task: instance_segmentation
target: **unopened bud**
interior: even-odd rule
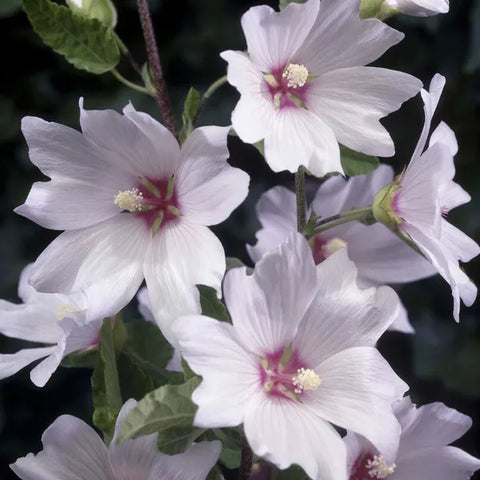
[[[88,18],[95,18],[108,27],[113,29],[116,25],[117,21],[117,12],[111,0],[66,0],[66,3],[73,12]]]
[[[399,216],[395,209],[395,195],[401,187],[398,183],[394,182],[385,187],[377,193],[374,199],[372,207],[373,214],[376,220],[384,224],[392,230],[397,230],[399,226],[403,221]]]

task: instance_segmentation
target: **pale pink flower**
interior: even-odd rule
[[[402,428],[398,452],[393,462],[387,463],[383,457],[369,441],[356,434],[348,433],[344,440],[346,444],[348,453],[347,462],[350,480],[380,479],[397,480],[467,480],[480,466],[480,460],[460,449],[449,445],[463,435],[472,425],[471,419],[455,410],[447,407],[441,403],[433,403],[417,408],[407,396],[397,403],[394,408],[395,414]]]
[[[65,230],[37,259],[29,282],[40,291],[68,293],[96,289],[98,304],[93,306],[95,312],[102,311],[104,316],[115,314],[131,300],[145,277],[154,315],[167,338],[172,340],[169,330],[170,322],[177,314],[199,312],[199,297],[196,284],[210,285],[219,291],[225,268],[225,254],[220,242],[207,226],[223,222],[247,195],[249,178],[246,173],[228,165],[227,135],[229,127],[206,126],[194,130],[180,149],[178,142],[168,130],[147,114],[135,111],[129,104],[122,115],[112,110],[88,111],[81,108],[80,120],[82,132],[57,124],[30,117],[23,119],[22,128],[29,147],[30,159],[52,180],[34,184],[25,203],[15,211],[48,228]]]
[[[340,248],[347,248],[349,258],[353,261],[358,269],[358,280],[363,286],[392,284],[410,282],[433,275],[437,271],[429,262],[381,224],[377,223],[368,226],[358,221],[353,221],[330,229],[315,236],[310,241],[315,263],[319,263]],[[394,177],[393,169],[386,165],[380,165],[373,173],[352,177],[347,180],[339,176],[327,179],[318,189],[309,210],[313,209],[316,215],[327,218],[350,209],[371,206],[376,193],[386,185],[392,182]],[[294,192],[278,185],[264,193],[256,205],[256,212],[262,227],[256,234],[257,242],[254,246],[246,245],[251,259],[256,262],[266,253],[283,243],[290,233],[296,230],[296,202]],[[413,329],[408,320],[407,312],[402,306],[398,317],[390,328],[412,334]]]
[[[467,307],[474,302],[478,289],[459,266],[459,261],[467,262],[480,253],[478,244],[461,231],[446,221],[444,217],[452,209],[470,201],[470,196],[456,183],[452,180],[455,174],[454,157],[458,149],[456,138],[452,130],[443,122],[432,132],[427,150],[425,147],[433,116],[445,84],[445,78],[437,74],[432,80],[429,92],[422,90],[422,95],[425,105],[425,123],[421,135],[410,162],[405,171],[390,185],[381,190],[375,200],[374,212],[378,219],[382,221],[413,242],[437,270],[440,275],[451,285],[454,302],[454,319],[459,321],[460,298]]]
[[[390,404],[408,388],[373,346],[395,317],[398,309],[397,297],[390,287],[359,289],[356,283],[356,270],[343,248],[316,267],[309,246],[303,236],[295,233],[276,250],[267,254],[257,263],[253,275],[248,275],[245,268],[232,269],[225,276],[224,294],[233,325],[202,316],[183,316],[172,326],[179,341],[182,354],[194,372],[202,376],[202,382],[191,398],[199,406],[193,424],[204,428],[231,427],[243,424],[246,437],[254,452],[283,469],[295,463],[301,466],[310,478],[326,480],[343,480],[347,478],[345,449],[342,439],[330,423],[352,430],[369,438],[387,458],[395,458],[398,438],[390,432],[401,433]]]
[[[358,151],[374,155],[391,156],[395,153],[392,139],[379,120],[400,107],[402,103],[417,93],[421,87],[421,82],[408,74],[376,67],[365,67],[402,39],[404,35],[376,19],[360,20],[359,15],[359,0],[310,0],[303,4],[291,3],[280,13],[264,5],[252,8],[244,14],[241,21],[247,44],[248,54],[237,51],[225,51],[221,55],[228,63],[228,81],[240,91],[241,97],[232,114],[232,126],[243,141],[253,143],[263,140],[266,160],[273,171],[296,171],[301,164],[316,176],[323,176],[329,172],[343,172],[340,160],[338,142]]]
[[[400,10],[403,13],[409,15],[422,17],[435,15],[441,13],[447,13],[449,10],[449,0],[385,0],[385,4],[392,8]]]
[[[205,480],[209,471],[216,464],[222,447],[219,441],[197,443],[181,454],[171,456],[160,453],[157,447],[157,435],[153,434],[116,444],[124,418],[138,403],[134,400],[129,400],[123,406],[117,418],[114,437],[109,447],[106,446],[94,429],[78,418],[68,415],[64,415],[58,418],[47,428],[42,437],[43,450],[35,455],[31,453],[11,465],[12,470],[23,480],[149,480],[175,479],[180,480]]]
[[[0,354],[0,380],[13,375],[26,366],[40,359],[45,359],[32,369],[30,376],[33,383],[39,387],[43,387],[58,367],[64,357],[70,353],[86,349],[98,345],[98,337],[103,317],[94,318],[87,322],[86,315],[88,308],[88,302],[86,297],[80,293],[75,295],[49,294],[36,292],[27,282],[33,265],[29,265],[22,272],[19,283],[18,294],[24,303],[16,304],[0,299],[0,333],[10,337],[43,344],[41,347],[23,349],[13,354]]]

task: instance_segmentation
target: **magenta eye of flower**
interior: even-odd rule
[[[182,215],[178,204],[173,176],[168,179],[165,178],[152,180],[145,177],[139,177],[139,184],[133,188],[118,192],[114,198],[114,203],[122,210],[141,216],[152,230],[152,233],[156,233],[162,226]]]
[[[347,243],[339,237],[335,237],[328,240],[321,236],[321,234],[318,234],[309,241],[315,263],[317,265],[324,261],[327,258],[338,250],[347,247]]]
[[[305,107],[306,95],[309,79],[310,79],[308,69],[303,65],[289,63],[284,67],[273,71],[273,72],[264,74],[265,81],[267,85],[272,100],[276,108],[297,107]]]
[[[396,466],[395,464],[388,466],[383,457],[370,452],[368,453],[363,453],[357,457],[349,477],[349,480],[379,480],[384,479],[394,473]]]
[[[321,384],[321,379],[313,370],[302,365],[293,349],[291,344],[282,351],[260,358],[260,379],[264,391],[270,395],[279,396],[295,400],[300,402],[300,395],[307,390],[316,390]]]

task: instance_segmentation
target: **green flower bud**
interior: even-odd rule
[[[376,220],[384,224],[391,229],[398,232],[398,227],[403,221],[396,212],[393,205],[395,194],[401,187],[398,181],[396,179],[394,182],[388,185],[377,193],[374,199],[372,207],[373,214]]]
[[[107,26],[113,29],[116,25],[117,21],[117,12],[111,0],[66,0],[66,3],[73,12],[89,18],[95,18]]]

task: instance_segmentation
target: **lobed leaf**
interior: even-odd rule
[[[380,164],[378,158],[354,151],[344,146],[340,146],[341,161],[344,171],[347,176],[353,176],[367,174],[375,170]]]
[[[230,322],[229,316],[223,303],[218,299],[217,294],[215,289],[211,287],[203,285],[197,285],[200,295],[200,302],[201,306],[202,314],[203,315],[216,319],[220,321]]]
[[[201,98],[199,92],[195,88],[191,87],[187,95],[184,105],[184,109],[182,115],[182,127],[179,133],[179,140],[180,144],[184,144],[183,143],[193,130],[194,126],[194,122],[199,110],[201,102]]]

